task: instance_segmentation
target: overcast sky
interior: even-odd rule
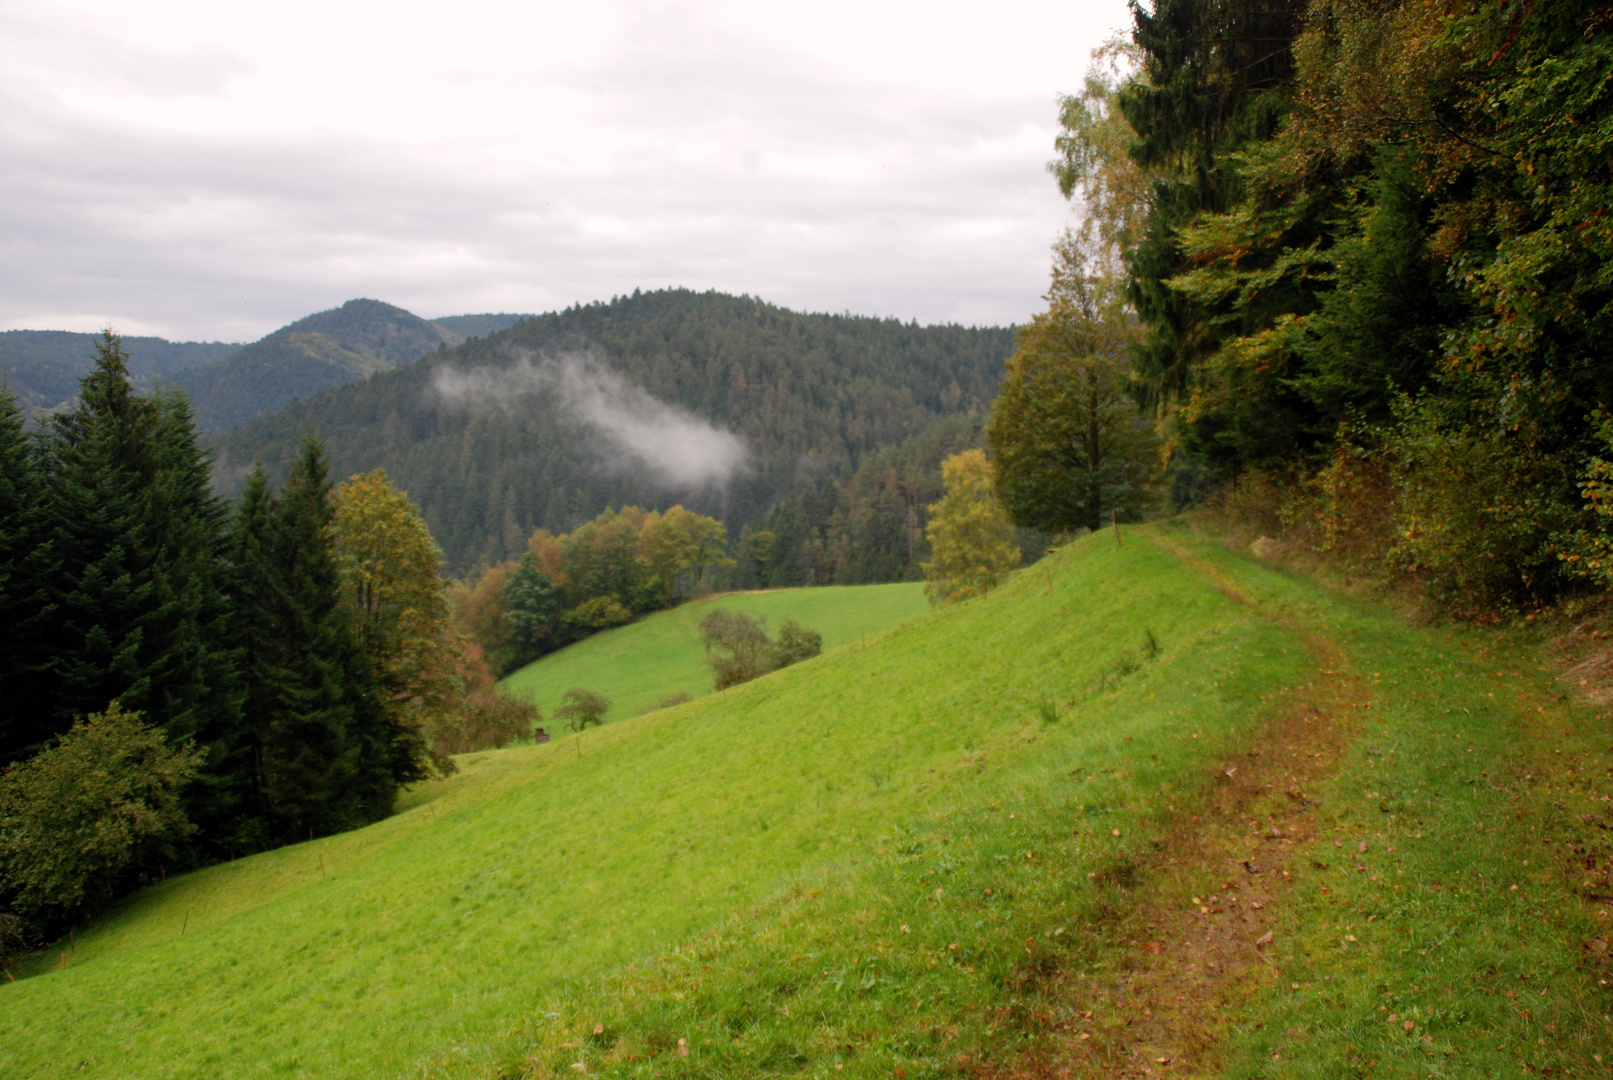
[[[984,324],[1024,320],[1045,288],[1049,246],[1070,213],[1045,169],[1056,130],[1056,95],[1077,89],[1091,50],[1129,20],[1123,0],[952,4],[833,0],[794,4],[288,0],[243,4],[181,0],[0,0],[0,328],[117,329],[181,339],[251,340],[292,319],[364,295],[429,316],[488,311],[543,311],[641,289],[675,286],[749,293],[789,307]]]

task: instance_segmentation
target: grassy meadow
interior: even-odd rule
[[[852,643],[929,611],[921,582],[861,586],[845,586],[734,593],[703,598],[596,635],[533,662],[508,676],[500,686],[504,691],[535,701],[548,718],[566,690],[576,686],[604,694],[613,701],[607,720],[636,715],[655,709],[661,698],[686,693],[693,699],[712,693],[712,672],[705,662],[697,624],[710,609],[721,608],[763,618],[771,634],[789,617],[822,634],[825,651]]]
[[[133,1077],[939,1076],[1080,1075],[1375,1076],[1604,1075],[1609,1051],[1606,911],[1596,898],[1612,764],[1600,716],[1562,696],[1527,639],[1486,630],[1413,628],[1389,612],[1228,551],[1182,526],[1158,526],[1071,543],[987,597],[918,617],[752,683],[548,744],[466,756],[459,775],[408,792],[394,817],[366,829],[218,866],[153,886],[0,986],[0,1075]]]

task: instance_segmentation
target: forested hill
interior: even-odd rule
[[[79,381],[91,367],[95,334],[51,330],[15,330],[0,332],[0,374],[29,412],[60,407],[78,394]],[[128,354],[130,375],[137,389],[148,391],[158,379],[171,379],[180,372],[221,360],[243,348],[239,343],[211,342],[172,342],[159,337],[125,337],[122,342]]]
[[[186,373],[178,379],[193,403],[198,423],[204,430],[223,431],[294,400],[416,360],[439,345],[458,343],[460,335],[400,308],[375,300],[355,299],[333,310],[317,313],[281,328],[225,359]]]
[[[757,520],[782,498],[838,475],[876,449],[896,445],[950,417],[982,413],[991,400],[1014,338],[1011,329],[905,324],[893,319],[792,312],[748,297],[667,289],[528,318],[506,331],[439,351],[422,361],[317,395],[226,434],[219,443],[218,476],[229,491],[258,456],[279,475],[304,431],[318,430],[329,442],[337,476],[383,467],[419,504],[454,569],[519,554],[533,529],[567,530],[610,506],[682,504],[737,525]],[[689,460],[691,446],[711,460]]]

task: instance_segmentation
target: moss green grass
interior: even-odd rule
[[[1149,869],[1163,841],[1196,806],[1227,755],[1260,740],[1275,697],[1318,677],[1300,631],[1332,633],[1373,688],[1340,771],[1321,796],[1316,864],[1292,889],[1274,951],[1283,975],[1249,986],[1220,1025],[1228,1075],[1513,1075],[1521,1065],[1586,1076],[1606,1044],[1607,991],[1581,945],[1606,922],[1562,870],[1565,844],[1595,844],[1607,781],[1605,736],[1493,633],[1414,630],[1382,610],[1232,555],[1186,532],[1154,529],[1091,537],[1054,554],[990,596],[924,616],[739,688],[545,745],[467,756],[459,776],[409,792],[395,817],[370,828],[170,879],[79,934],[66,971],[54,954],[0,994],[0,1076],[879,1076],[955,1076],[1025,1061],[1055,1045],[1055,1020],[1079,1014],[1081,977],[1124,970],[1119,928],[1138,905],[1188,902],[1159,892]],[[1242,604],[1173,551],[1182,546],[1217,564],[1259,603]],[[1366,839],[1365,872],[1321,850]]]
[[[500,688],[538,703],[545,716],[551,715],[566,690],[577,686],[607,695],[613,703],[608,719],[632,716],[654,709],[662,698],[686,692],[692,700],[712,693],[712,674],[705,661],[698,630],[699,620],[712,608],[723,608],[763,618],[772,632],[789,617],[822,634],[826,651],[854,642],[916,617],[930,609],[919,582],[878,585],[810,588],[727,594],[703,598],[591,637],[527,665],[504,679]]]

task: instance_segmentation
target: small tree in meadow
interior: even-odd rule
[[[1019,562],[1021,554],[1012,537],[1012,524],[994,492],[992,468],[983,451],[976,449],[953,455],[942,464],[946,495],[930,508],[926,535],[932,545],[933,559],[922,564],[926,579],[925,592],[934,604],[944,604],[980,595],[998,585]]]
[[[781,623],[774,649],[775,668],[780,669],[822,654],[822,636],[820,632],[801,626],[795,619],[786,619]]]
[[[720,690],[749,681],[773,670],[776,665],[774,645],[760,620],[741,613],[714,609],[701,618],[700,628],[707,661],[713,670],[715,690]]]
[[[715,687],[719,691],[820,654],[822,650],[822,635],[816,631],[802,626],[793,619],[786,619],[781,625],[779,637],[776,642],[767,634],[763,620],[740,613],[718,609],[710,612],[701,620],[700,628],[708,662],[714,671]]]
[[[604,716],[613,704],[608,697],[579,688],[572,688],[563,693],[561,706],[554,713],[555,721],[564,721],[571,730],[580,732],[590,725],[601,725]]]

